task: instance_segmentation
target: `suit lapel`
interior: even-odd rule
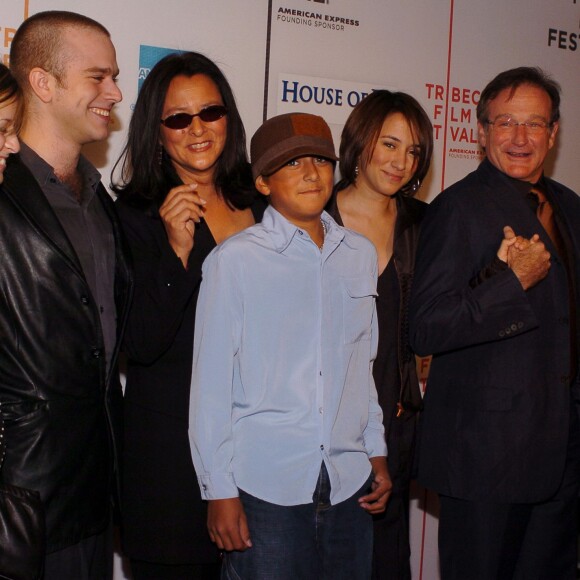
[[[561,228],[563,224],[566,231],[560,232],[569,239],[573,247],[575,256],[580,255],[580,250],[578,232],[580,232],[580,223],[578,207],[575,203],[569,205],[569,200],[566,193],[557,183],[550,179],[546,179],[550,201],[555,211],[558,226]]]
[[[60,254],[70,267],[84,279],[83,271],[77,256],[61,224],[38,183],[28,169],[20,160],[17,155],[6,169],[3,187],[5,193],[28,220],[32,226],[47,242],[56,252]]]

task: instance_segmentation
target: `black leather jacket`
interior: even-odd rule
[[[49,552],[71,545],[104,529],[110,518],[111,493],[114,488],[117,452],[114,433],[118,424],[122,394],[117,371],[118,346],[111,355],[110,371],[107,376],[99,314],[77,258],[57,218],[33,176],[17,157],[12,156],[0,192],[0,395],[5,426],[6,454],[0,477],[5,482],[39,491],[46,507]],[[111,220],[116,243],[115,295],[118,325],[118,341],[125,323],[132,282],[126,251],[113,203],[101,185],[98,194]]]

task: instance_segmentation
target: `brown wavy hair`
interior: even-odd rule
[[[376,90],[363,99],[353,110],[349,116],[342,132],[339,154],[340,159],[339,164],[341,179],[335,188],[339,190],[355,183],[358,166],[366,167],[370,161],[383,124],[387,116],[396,113],[402,114],[409,124],[412,132],[419,142],[420,148],[416,171],[409,182],[400,191],[403,195],[414,196],[430,167],[433,148],[433,129],[429,117],[417,100],[410,95],[402,92],[393,92],[386,90]]]

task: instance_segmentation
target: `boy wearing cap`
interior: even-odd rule
[[[381,415],[371,371],[377,343],[375,308],[377,261],[374,247],[366,238],[338,226],[323,209],[331,194],[336,157],[329,127],[321,117],[298,112],[271,118],[258,129],[251,142],[252,169],[257,189],[271,200],[262,222],[230,238],[212,252],[203,265],[203,279],[197,308],[190,413],[190,438],[193,458],[203,497],[209,501],[208,527],[211,538],[225,553],[223,577],[249,579],[370,578],[372,543],[372,514],[383,511],[391,489]]]

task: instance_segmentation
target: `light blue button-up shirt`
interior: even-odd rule
[[[280,505],[310,504],[322,461],[326,464],[331,482],[331,501],[334,505],[352,496],[368,477],[371,469],[369,457],[387,455],[382,418],[372,375],[378,333],[375,310],[377,259],[375,248],[365,237],[338,226],[328,214],[321,215],[327,231],[322,252],[305,232],[291,223],[270,206],[261,222],[223,242],[205,260],[196,317],[189,431],[193,460],[204,500],[237,497],[239,488],[263,500]]]

